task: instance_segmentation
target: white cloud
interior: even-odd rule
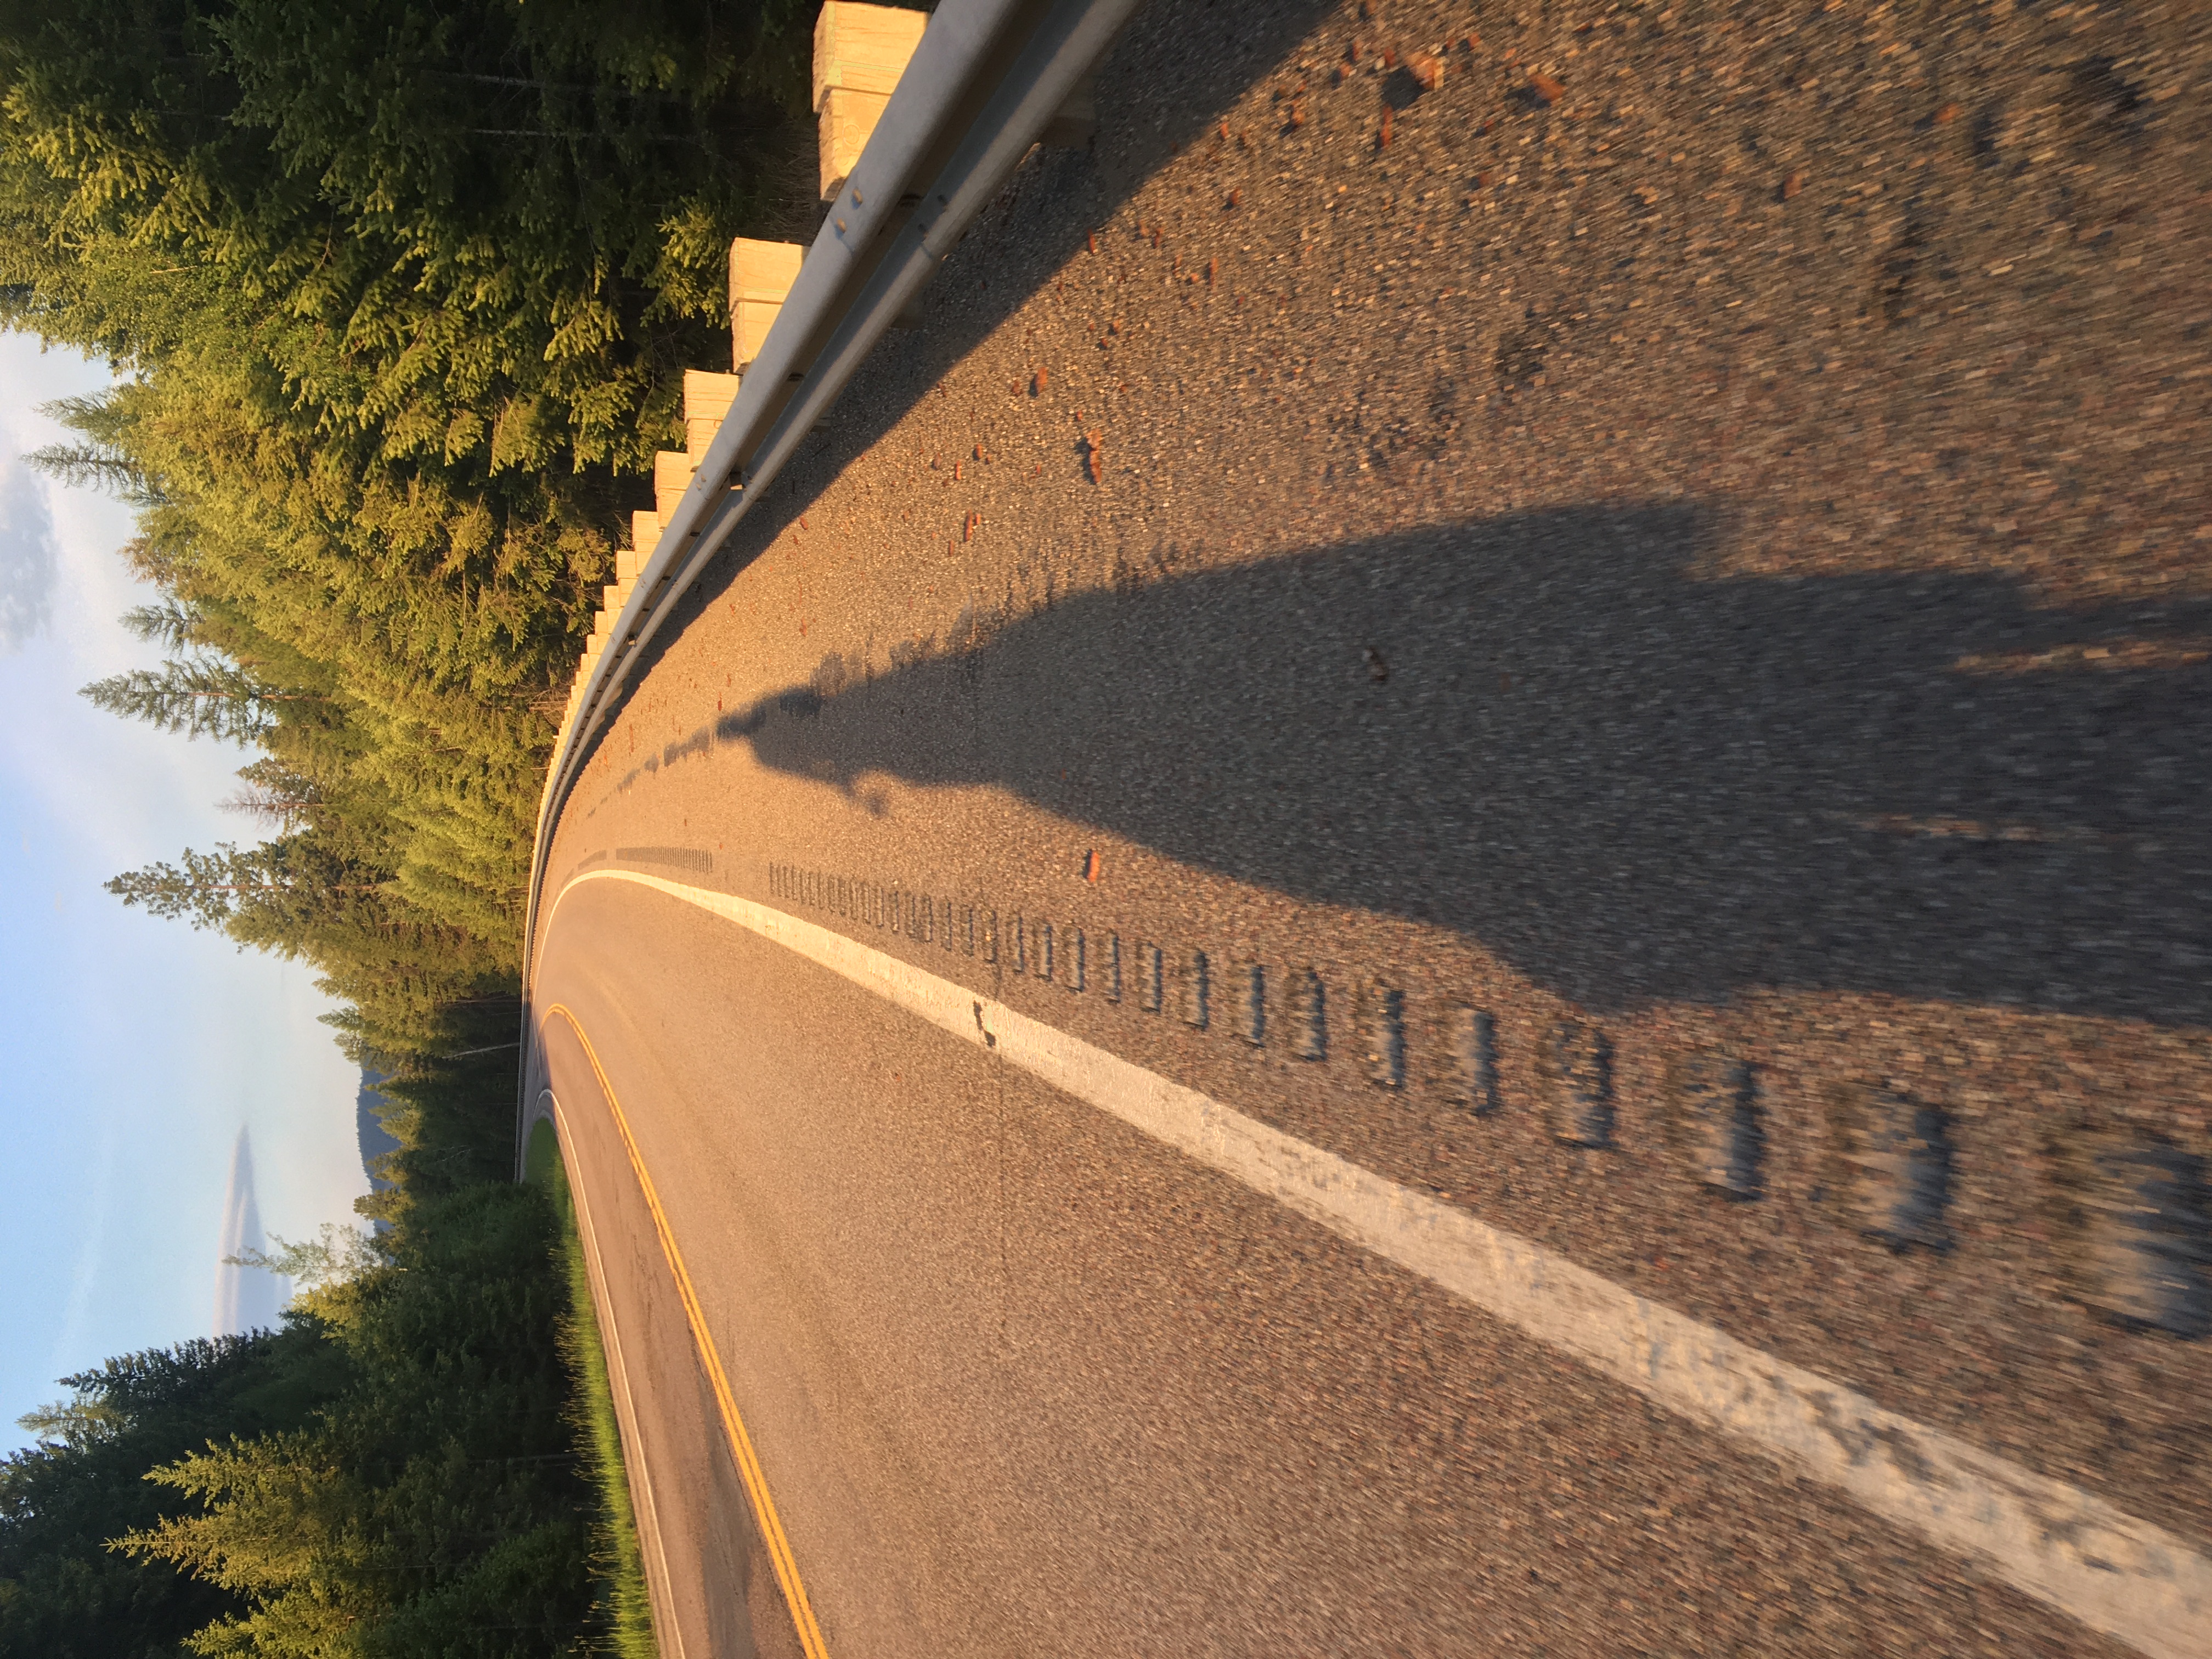
[[[0,454],[0,653],[18,649],[45,627],[50,617],[58,573],[57,552],[45,495],[35,475],[20,458]]]
[[[96,1278],[109,1246],[114,1176],[118,1149],[116,1119],[111,1115],[102,1120],[88,1200],[78,1214],[80,1226],[59,1331],[53,1343],[46,1370],[57,1376],[83,1363],[84,1340],[89,1328]]]

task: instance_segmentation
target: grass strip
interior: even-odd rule
[[[659,1659],[605,1354],[571,1194],[554,1128],[543,1119],[534,1127],[526,1154],[526,1179],[546,1188],[562,1220],[560,1250],[572,1305],[563,1339],[579,1387],[574,1415],[599,1502],[594,1554],[615,1653],[622,1659]]]

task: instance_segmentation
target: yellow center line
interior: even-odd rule
[[[684,1308],[696,1347],[708,1371],[731,1450],[750,1499],[776,1577],[792,1615],[806,1659],[827,1659],[827,1650],[757,1457],[705,1319],[703,1310],[652,1180],[611,1082],[578,1018],[563,1005],[556,1003],[547,1012],[564,1018],[583,1048],[627,1152]]]

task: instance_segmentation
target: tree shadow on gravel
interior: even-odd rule
[[[903,665],[856,681],[832,658],[813,684],[722,718],[715,738],[750,743],[766,765],[856,791],[874,774],[919,785],[997,785],[1042,808],[1261,888],[1456,929],[1564,997],[1602,1010],[1663,997],[1715,1000],[1755,986],[1840,988],[2197,1024],[2212,1020],[2212,672],[2175,643],[2208,614],[2038,611],[2008,582],[1958,574],[1709,580],[1691,574],[1709,526],[1692,508],[1632,507],[1559,511],[1430,531],[1071,599],[1036,613],[910,647]]]

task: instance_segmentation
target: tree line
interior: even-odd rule
[[[57,408],[73,438],[37,458],[62,477],[109,485],[132,502],[138,531],[124,556],[162,598],[128,619],[168,660],[88,689],[100,705],[182,733],[251,746],[247,800],[273,832],[257,845],[196,852],[120,878],[119,896],[316,963],[349,1010],[349,1041],[364,1054],[434,1045],[437,1007],[510,984],[542,766],[629,507],[642,501],[654,450],[679,442],[680,370],[726,359],[728,240],[796,211],[813,138],[805,116],[812,7],[800,0],[649,0],[615,8],[591,0],[370,0],[332,10],[270,0],[0,0],[0,324],[112,361],[121,376],[112,391]]]
[[[564,1265],[558,1189],[512,1182],[512,1058],[417,1062],[392,1091],[396,1187],[373,1206],[392,1225],[376,1241],[327,1229],[325,1239],[282,1251],[276,1265],[305,1282],[279,1328],[132,1353],[62,1380],[67,1396],[23,1419],[39,1443],[0,1462],[0,1655],[40,1659],[180,1659],[184,1654],[420,1659],[497,1659],[624,1652],[623,1547],[605,1490],[620,1455],[590,1434],[588,1311]]]
[[[117,491],[136,516],[125,560],[157,597],[125,619],[164,659],[86,689],[103,708],[247,751],[235,802],[258,832],[117,877],[118,898],[313,965],[349,1054],[386,1072],[398,1186],[359,1206],[391,1226],[358,1261],[294,1260],[312,1281],[277,1330],[132,1354],[65,1379],[64,1401],[27,1419],[39,1443],[0,1462],[0,1655],[578,1655],[618,1650],[604,1497],[586,1468],[571,1279],[557,1263],[558,1203],[510,1176],[520,917],[542,772],[576,657],[655,450],[678,442],[680,371],[726,356],[726,252],[732,234],[803,234],[811,225],[813,132],[806,106],[813,0],[365,0],[329,8],[274,0],[0,0],[0,325],[112,363],[113,389],[56,406],[70,439],[35,459],[58,477]]]

